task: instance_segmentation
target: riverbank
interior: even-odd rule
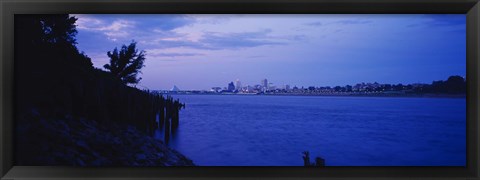
[[[374,94],[376,93],[368,94],[347,94],[337,93],[334,93],[330,94],[262,94],[265,95],[288,96],[325,96],[346,97],[396,97],[417,98],[464,98],[467,96],[464,94],[384,94],[380,93]]]
[[[194,166],[194,162],[177,151],[170,148],[160,140],[155,139],[140,131],[131,125],[110,124],[109,126],[104,126],[94,121],[81,118],[63,117],[65,118],[43,118],[37,113],[33,113],[27,116],[19,118],[22,121],[16,129],[21,136],[16,136],[17,150],[16,165],[29,166],[41,165],[46,166],[106,166],[110,167],[115,166]]]
[[[352,94],[354,93],[328,93],[320,94],[298,93],[259,93],[261,94],[245,93],[162,93],[168,95],[223,95],[227,96],[231,95],[244,96],[314,96],[337,97],[395,97],[418,98],[466,98],[466,94],[400,94],[378,93],[358,93]]]

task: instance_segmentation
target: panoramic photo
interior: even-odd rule
[[[136,166],[308,166],[320,168],[330,166],[466,166],[466,16],[462,14],[287,14],[214,14],[61,14],[57,15],[15,15],[15,166],[101,166],[105,167]]]

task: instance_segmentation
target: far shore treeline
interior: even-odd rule
[[[106,127],[113,123],[117,124],[132,125],[147,134],[153,135],[155,129],[161,127],[167,122],[174,128],[178,126],[178,112],[183,104],[171,98],[165,98],[161,94],[138,89],[127,85],[137,83],[141,79],[130,73],[123,76],[113,73],[118,67],[108,66],[109,72],[93,67],[91,60],[87,55],[77,49],[76,44],[76,18],[68,15],[23,15],[15,17],[15,65],[16,113],[19,119],[26,119],[27,115],[34,112],[43,117],[61,119],[67,117],[75,119],[83,119],[94,120]],[[145,58],[141,56],[143,62],[134,64],[135,68],[130,71],[139,72]],[[126,51],[136,51],[134,41],[130,46],[126,47]],[[108,52],[109,58],[124,52],[117,52],[116,48],[113,53]],[[160,113],[160,124],[157,123],[157,117]],[[128,68],[125,63],[123,68]]]
[[[423,83],[405,84],[383,84],[375,82],[373,83],[359,83],[355,85],[335,86],[325,86],[315,87],[317,86],[299,87],[295,86],[291,88],[287,85],[281,88],[274,87],[267,87],[260,85],[255,85],[254,87],[246,86],[238,88],[233,85],[233,82],[229,83],[230,87],[230,90],[225,87],[222,91],[220,87],[214,87],[210,90],[185,90],[159,91],[161,92],[177,94],[223,94],[227,95],[244,94],[269,95],[298,95],[315,96],[330,95],[353,96],[420,96],[445,97],[464,97],[466,94],[466,79],[457,75],[449,77],[445,80],[434,81],[430,84]]]

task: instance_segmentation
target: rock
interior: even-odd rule
[[[85,162],[84,161],[80,159],[76,159],[76,164],[79,166],[86,166]]]
[[[141,160],[142,161],[146,159],[146,158],[145,154],[137,154],[136,157],[137,160]]]
[[[37,165],[87,166],[192,166],[195,164],[183,155],[168,147],[163,143],[153,138],[131,126],[110,125],[117,128],[116,130],[110,130],[93,121],[82,118],[57,119],[39,118],[42,121],[26,121],[21,123],[22,135],[16,144],[21,144],[24,150],[18,152],[18,165],[22,166]]]

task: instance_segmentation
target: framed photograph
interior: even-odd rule
[[[198,178],[202,179],[309,178],[420,178],[479,178],[479,68],[480,14],[478,0],[406,1],[327,1],[276,1],[268,0],[235,2],[230,0],[136,1],[77,1],[55,0],[51,1],[4,1],[0,3],[1,15],[0,52],[1,56],[0,169],[2,179],[76,179],[122,178],[141,179]]]

